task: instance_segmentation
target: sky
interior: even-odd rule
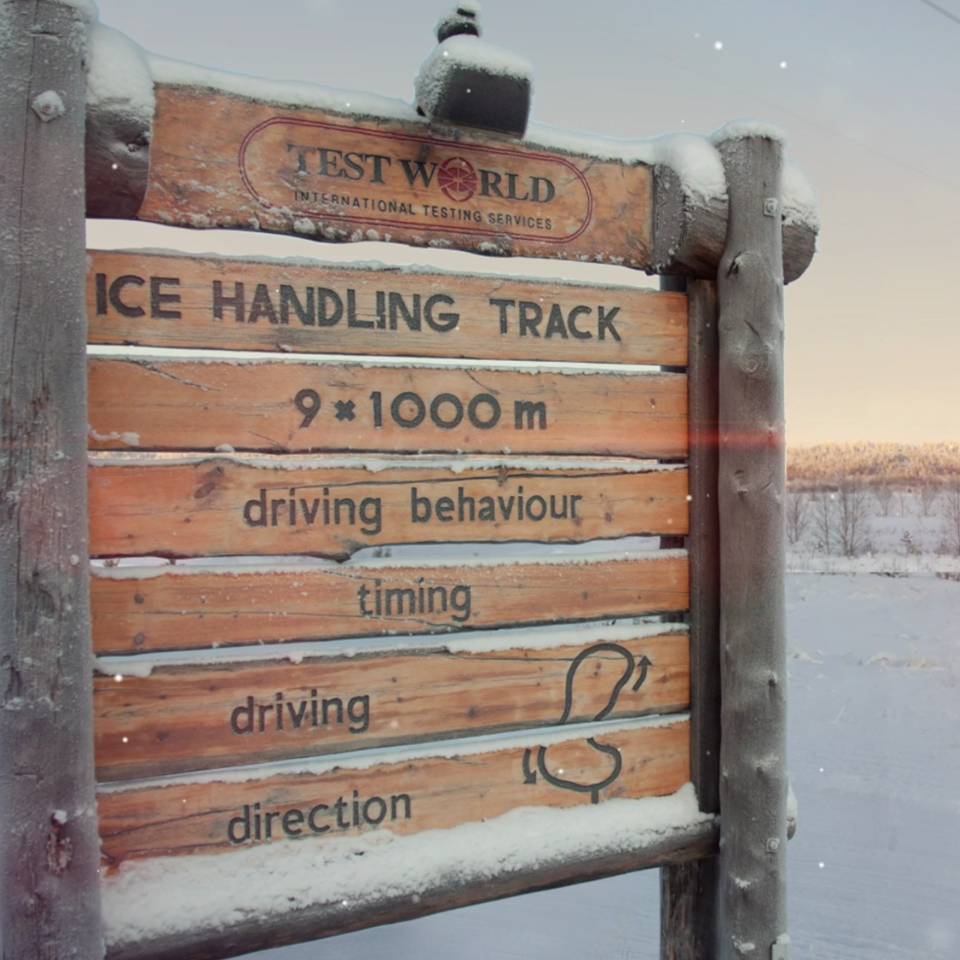
[[[533,121],[632,140],[677,131],[708,133],[732,119],[747,117],[774,122],[787,132],[789,157],[798,163],[818,192],[823,223],[818,252],[809,270],[786,291],[787,434],[790,445],[835,441],[960,441],[960,316],[951,282],[960,262],[960,243],[955,224],[960,208],[960,124],[956,123],[960,70],[960,0],[674,0],[668,3],[548,0],[484,0],[480,17],[485,39],[525,56],[534,66]],[[231,71],[376,93],[410,101],[417,68],[434,47],[433,23],[453,5],[436,0],[166,0],[99,0],[100,19],[156,53]],[[343,259],[389,259],[376,253],[288,238],[236,234],[196,236],[151,225],[97,223],[89,231],[91,245],[129,244]],[[578,279],[614,280],[621,268],[569,265],[566,270]],[[470,270],[472,254],[447,254],[448,261]]]

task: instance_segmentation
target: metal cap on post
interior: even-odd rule
[[[441,18],[436,27],[437,46],[421,67],[415,82],[417,111],[432,122],[469,126],[504,133],[518,138],[524,135],[529,115],[532,87],[532,68],[528,62],[509,52],[480,40],[479,7],[471,2],[462,2],[449,14]]]

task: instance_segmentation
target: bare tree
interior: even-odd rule
[[[810,500],[802,491],[794,491],[787,494],[786,513],[786,522],[788,542],[792,545],[796,545],[802,541],[808,527],[810,511]]]
[[[882,484],[874,489],[874,495],[880,509],[881,516],[885,518],[890,516],[893,501],[894,491],[893,487],[888,484]]]
[[[822,489],[814,496],[815,512],[815,523],[819,550],[830,555],[834,536],[833,530],[834,514],[834,495],[830,490]]]
[[[925,483],[920,486],[920,494],[921,514],[924,518],[933,516],[933,508],[939,496],[939,488],[933,483]]]
[[[848,557],[858,556],[866,547],[868,531],[867,526],[868,514],[866,489],[853,481],[844,479],[839,485],[835,495],[838,545],[842,554]]]
[[[952,554],[960,556],[960,478],[954,478],[944,489],[942,505],[943,509],[943,534],[946,547]]]

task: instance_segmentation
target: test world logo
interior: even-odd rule
[[[476,172],[471,164],[465,159],[461,157],[452,157],[444,161],[438,168],[438,180],[441,191],[450,199],[461,202],[468,200],[473,196],[477,189],[479,182]]]
[[[423,229],[530,239],[562,244],[579,236],[591,222],[594,200],[584,174],[568,159],[505,147],[448,141],[376,128],[356,127],[306,119],[276,117],[255,126],[242,141],[238,160],[244,186],[265,208],[334,225],[339,221],[393,228]]]

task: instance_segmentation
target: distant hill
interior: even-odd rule
[[[868,485],[907,485],[942,484],[960,479],[960,443],[941,443],[916,444],[880,443],[836,443],[787,448],[787,476],[789,485],[796,489],[836,484],[842,480],[856,480]]]

